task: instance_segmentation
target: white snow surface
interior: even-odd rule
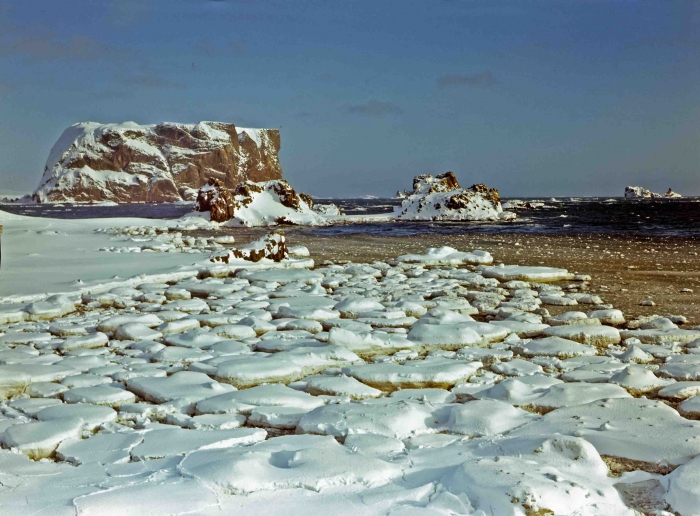
[[[123,218],[77,219],[57,219],[21,216],[0,211],[0,225],[5,226],[2,238],[3,250],[0,289],[0,303],[19,302],[42,299],[57,293],[78,294],[86,292],[107,291],[112,288],[149,282],[160,282],[194,276],[203,268],[212,267],[208,259],[211,253],[204,249],[196,253],[145,251],[139,247],[139,252],[103,252],[125,239],[115,237],[107,231],[115,228],[126,231],[130,228],[140,227],[158,231],[186,227],[193,229],[197,228],[188,217],[183,222],[154,219]],[[232,261],[224,267],[232,269],[238,267],[282,267],[309,266],[311,259],[289,259],[277,264],[268,259],[253,264],[244,260]],[[6,308],[0,304],[0,321]]]
[[[591,516],[645,514],[640,499],[622,494],[642,482],[655,483],[642,499],[672,513],[695,515],[700,501],[700,422],[693,419],[700,411],[700,360],[685,344],[690,336],[678,329],[636,331],[651,343],[619,341],[620,313],[584,325],[582,312],[558,319],[576,323],[548,327],[536,302],[540,292],[559,292],[555,286],[515,281],[508,274],[487,280],[487,270],[463,261],[390,260],[385,263],[330,265],[314,268],[245,269],[239,264],[217,276],[219,264],[199,275],[202,265],[180,264],[178,258],[197,259],[183,252],[152,253],[153,263],[132,262],[129,269],[150,275],[84,295],[36,296],[41,302],[17,302],[0,306],[0,510],[4,515],[160,515],[211,514],[512,515],[544,514]],[[104,263],[109,254],[91,251],[113,234],[92,231],[100,221],[62,222],[3,216],[6,233],[31,236],[18,246],[26,254],[37,239],[57,236],[37,233],[46,224],[85,246],[78,253],[67,244],[53,244],[44,260],[56,275],[90,268],[90,260]],[[548,281],[568,280],[568,273],[518,269],[519,276],[541,272]],[[449,249],[415,256],[478,256],[473,252]],[[36,281],[27,270],[23,283],[60,284],[41,273]],[[636,395],[657,393],[663,399],[683,402],[679,408]],[[605,463],[621,463],[630,471],[614,478]],[[67,258],[79,254],[81,266],[71,266]],[[110,226],[138,222],[111,220]],[[94,288],[100,288],[95,265]]]

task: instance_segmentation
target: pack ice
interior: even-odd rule
[[[4,515],[46,514],[59,515],[301,514],[570,515],[700,514],[700,361],[695,353],[700,332],[663,321],[631,321],[586,292],[587,281],[577,281],[567,270],[545,267],[493,266],[489,253],[445,247],[372,264],[336,263],[315,267],[308,257],[246,260],[231,250],[220,260],[124,284],[4,306],[0,311],[0,511]],[[274,236],[241,248],[240,254],[288,251],[283,239]],[[590,306],[589,311],[575,311],[559,298]]]

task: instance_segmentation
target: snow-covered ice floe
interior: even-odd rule
[[[574,275],[569,273],[566,269],[547,267],[508,265],[498,265],[500,266],[486,267],[482,270],[483,276],[489,278],[496,278],[503,281],[514,280],[541,282],[568,280],[573,279]]]
[[[700,358],[696,333],[662,317],[626,323],[624,313],[610,308],[550,315],[541,299],[567,297],[582,305],[601,302],[585,292],[569,293],[556,283],[572,279],[567,271],[542,267],[491,267],[488,253],[441,248],[380,263],[313,266],[307,252],[291,253],[282,236],[273,234],[247,246],[228,240],[193,265],[177,261],[191,253],[154,253],[149,275],[100,287],[0,306],[0,513],[4,515],[245,514],[350,514],[576,515],[699,514]],[[85,262],[113,255],[91,251],[112,233],[93,233],[96,223],[42,222],[86,238]],[[37,231],[39,221],[13,220],[9,232]],[[62,244],[49,248],[63,261],[70,253]],[[155,263],[174,270],[156,272]]]
[[[460,252],[453,248],[445,246],[438,248],[428,248],[425,254],[412,254],[402,255],[397,258],[398,262],[413,263],[417,263],[425,265],[450,265],[473,264],[482,264],[489,265],[493,262],[493,258],[488,252],[478,250],[466,253]]]

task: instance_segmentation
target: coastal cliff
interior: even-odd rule
[[[232,123],[204,122],[193,124],[164,123],[156,125],[140,125],[133,122],[106,124],[83,122],[71,126],[65,130],[50,152],[41,181],[32,197],[38,202],[79,202],[102,201],[127,202],[172,202],[195,199],[199,189],[213,177],[231,189],[243,181],[264,181],[282,178],[282,170],[279,163],[280,135],[278,130],[237,128]]]

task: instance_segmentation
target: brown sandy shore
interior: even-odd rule
[[[525,265],[541,265],[565,268],[572,272],[592,275],[590,292],[599,294],[604,301],[623,311],[628,320],[640,315],[685,315],[690,322],[684,327],[700,324],[700,256],[700,239],[673,237],[625,237],[597,234],[571,235],[483,234],[467,233],[460,235],[427,234],[410,236],[362,235],[321,236],[308,234],[308,228],[285,228],[289,245],[306,245],[318,265],[325,260],[363,262],[391,259],[401,254],[422,252],[428,247],[450,246],[462,251],[480,249],[490,252],[497,263]],[[227,230],[236,237],[237,242],[244,243],[270,231],[262,228],[234,228]],[[577,307],[547,307],[553,315]],[[654,300],[656,307],[640,306],[640,302],[647,299]],[[693,293],[682,293],[681,289],[692,289]],[[591,307],[584,305],[579,309],[586,311]]]

